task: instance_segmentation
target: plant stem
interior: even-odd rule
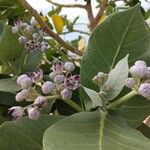
[[[31,7],[31,5],[25,0],[18,0],[23,7],[28,10],[31,15],[33,15],[38,22],[41,27],[41,28],[45,29],[46,32],[54,39],[60,44],[67,50],[73,51],[72,52],[77,54],[81,56],[82,56],[82,52],[80,51],[76,48],[64,41],[59,35],[52,31],[50,27],[44,22],[43,21],[37,11]]]
[[[78,112],[82,112],[84,110],[82,108],[71,100],[65,100],[64,102],[68,104],[70,106],[77,110]]]
[[[45,54],[43,58],[47,64],[51,65],[52,64],[47,58]]]
[[[127,101],[131,98],[138,94],[137,92],[133,91],[131,91],[131,92],[124,96],[113,102],[106,107],[107,110],[109,110],[117,106],[122,104],[123,103]]]
[[[46,100],[55,100],[60,98],[60,96],[58,95],[54,95],[50,96],[44,96],[48,99]]]

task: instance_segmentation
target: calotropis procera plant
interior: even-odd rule
[[[76,51],[68,46],[69,42],[62,48],[62,39],[47,28],[47,24],[41,27],[43,23],[40,16],[27,5],[26,1],[19,0],[34,16],[28,21],[15,21],[14,27],[10,27],[0,22],[0,46],[0,59],[7,67],[10,72],[6,75],[0,73],[0,123],[2,123],[0,127],[0,150],[27,150],[25,149],[34,150],[102,150],[150,150],[150,129],[142,123],[150,114],[150,64],[149,60],[150,52],[150,35],[149,28],[144,19],[141,13],[139,4],[125,11],[119,11],[109,16],[104,22],[99,24],[94,30],[89,39],[87,47],[80,64],[80,57],[71,57],[67,55],[66,50]],[[89,10],[90,1],[86,1],[87,5],[80,5],[78,6]],[[101,6],[106,7],[105,0],[100,3]],[[90,23],[90,31],[96,25]],[[52,49],[56,49],[53,56],[50,55]],[[7,38],[9,40],[8,47],[5,42]],[[52,40],[49,35],[53,37],[56,41]],[[59,15],[55,11],[55,17]],[[9,113],[4,112],[7,109]]]

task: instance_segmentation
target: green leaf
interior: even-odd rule
[[[83,86],[84,91],[85,91],[92,101],[92,108],[96,108],[95,107],[99,106],[103,107],[103,103],[102,100],[97,92],[88,88],[84,87]]]
[[[18,123],[12,122],[6,122],[0,126],[0,149],[3,150],[11,150],[9,149],[16,150],[28,150],[26,149],[33,150],[41,150],[42,148],[42,140],[44,131],[50,126],[57,121],[63,117],[56,116],[44,115],[43,115],[37,120],[32,120],[25,118],[24,118],[19,122]]]
[[[6,78],[4,79],[0,79],[0,91],[14,93],[20,90],[21,89],[21,85],[20,87],[16,82],[16,79],[12,78]]]
[[[43,144],[44,150],[99,150],[142,150],[149,150],[150,144],[150,140],[143,136],[138,130],[130,128],[131,127],[127,126],[124,120],[116,115],[115,113],[111,114],[107,114],[101,111],[97,111],[95,112],[86,112],[78,113],[66,118],[61,120],[57,122],[46,130],[44,134],[43,140]]]
[[[128,124],[129,125],[132,127],[137,128],[150,113],[150,101],[146,99],[141,96],[135,96],[126,103],[121,107],[118,109],[122,112],[121,113],[124,117],[124,118]]]
[[[18,41],[18,36],[12,33],[11,28],[10,26],[6,25],[2,22],[0,22],[0,27],[1,25],[0,29],[3,29],[1,30],[0,30],[1,34],[0,35],[2,35],[0,39],[0,59],[3,63],[7,64],[7,63],[15,60],[21,56],[22,52],[23,48],[24,49],[20,43]]]
[[[147,136],[145,137],[150,138],[150,127],[149,127],[143,123],[138,127],[138,130],[143,134],[145,135],[143,136]]]
[[[127,79],[128,75],[129,68],[128,65],[128,54],[126,57],[121,60],[116,64],[115,68],[110,71],[109,76],[105,84],[104,85],[105,88],[107,88],[107,94],[105,98],[108,100],[112,100],[117,97],[122,90],[125,84],[125,80]]]
[[[82,85],[91,89],[99,90],[97,86],[93,84],[91,79],[100,71],[108,73],[114,67],[117,62],[128,54],[129,54],[130,58],[129,59],[129,64],[133,64],[135,60],[140,59],[148,60],[150,55],[150,49],[149,51],[150,43],[150,34],[149,29],[148,29],[144,19],[141,14],[140,10],[139,5],[136,5],[136,6],[126,11],[122,11],[114,14],[108,17],[104,22],[97,26],[90,38],[88,46],[85,52],[82,60],[81,69],[81,81]],[[85,103],[86,108],[89,109],[89,99],[81,94]]]

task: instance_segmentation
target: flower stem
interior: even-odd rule
[[[64,102],[68,104],[70,106],[77,110],[78,112],[82,112],[84,110],[82,108],[71,100],[65,100]]]
[[[54,95],[50,96],[44,96],[48,99],[46,100],[55,100],[60,98],[60,96],[58,95]]]
[[[138,94],[137,92],[133,91],[131,91],[131,92],[124,96],[113,102],[106,107],[107,110],[109,110],[117,106],[122,104],[123,103],[127,101],[131,98]]]

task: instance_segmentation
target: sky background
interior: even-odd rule
[[[71,20],[73,20],[75,17],[80,16],[79,21],[78,19],[78,24],[83,23],[87,23],[88,19],[87,20],[87,15],[85,10],[77,8],[63,8],[61,12],[61,15],[66,15],[67,13],[67,18]],[[52,5],[48,2],[45,0],[27,0],[32,6],[33,7],[39,12],[41,12],[46,15],[47,13],[48,12],[52,10]],[[75,2],[75,0],[52,0],[58,3],[69,4],[74,3],[78,3],[80,2],[80,4],[84,4],[85,3],[84,1]],[[144,8],[146,10],[150,9],[150,3],[148,3],[144,1],[146,0],[141,0],[141,4]],[[96,9],[95,8],[96,4],[96,0],[92,0],[93,12],[95,14],[96,14],[98,10]],[[77,25],[76,28],[82,30],[86,31],[87,30],[87,26],[83,25]],[[64,38],[68,38],[68,36],[73,39],[77,37],[79,35],[77,34],[73,34],[73,37],[72,34],[70,34],[63,37]],[[122,2],[117,2],[118,7],[119,6],[122,6]],[[150,2],[150,0],[148,0],[149,2]]]

